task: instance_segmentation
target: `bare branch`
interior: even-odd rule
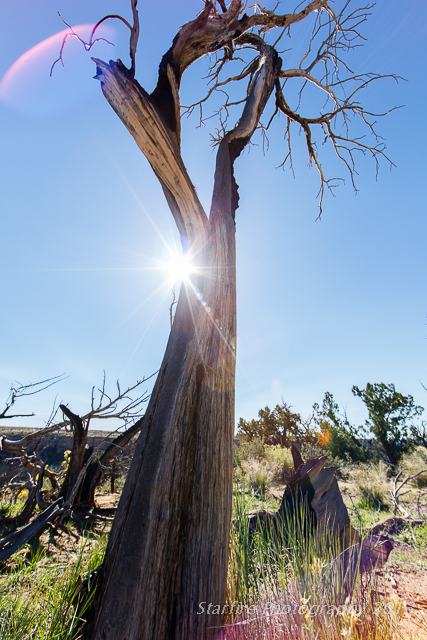
[[[113,46],[113,44],[104,38],[98,38],[94,40],[93,38],[96,31],[102,23],[109,19],[118,19],[121,21],[132,30],[132,28],[125,19],[118,15],[109,15],[104,17],[96,23],[92,30],[89,42],[84,41],[62,17],[58,11],[58,14],[61,20],[71,31],[64,36],[62,43],[59,56],[54,62],[51,67],[50,76],[52,76],[53,70],[56,64],[59,62],[64,66],[63,57],[63,52],[68,38],[76,38],[84,47],[86,51],[90,51],[93,45],[100,41],[103,41]]]
[[[139,19],[137,7],[137,0],[131,0],[132,10],[134,23],[131,29],[130,46],[131,67],[130,72],[132,77],[136,76],[135,75],[135,61],[137,45],[139,37]]]
[[[172,302],[169,309],[170,315],[170,324],[172,330],[173,320],[173,308],[177,303],[175,291],[175,287],[174,286],[172,291],[173,297]]]
[[[419,472],[413,475],[406,477],[399,485],[398,482],[399,479],[402,474],[402,471],[400,471],[394,480],[394,487],[391,493],[394,505],[393,511],[393,515],[397,514],[397,509],[400,510],[404,517],[409,518],[410,516],[408,510],[403,507],[399,502],[400,498],[410,492],[412,490],[408,490],[402,493],[402,489],[406,484],[422,474],[427,473],[427,469],[424,469]],[[418,510],[419,512],[419,505]]]
[[[5,415],[18,399],[23,397],[38,394],[57,383],[69,378],[64,374],[59,375],[36,383],[30,383],[26,385],[19,383],[17,387],[12,386],[10,390],[10,394],[6,403],[6,407],[0,415],[0,419],[9,419],[19,417],[31,417],[35,415],[34,413],[28,414],[23,414]]]

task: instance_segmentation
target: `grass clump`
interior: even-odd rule
[[[265,460],[258,460],[254,458],[249,458],[242,461],[240,466],[235,473],[235,478],[252,492],[254,496],[261,498],[265,497],[269,488],[270,488],[272,479],[272,474],[269,470]]]
[[[417,474],[425,469],[426,471],[412,480],[413,484],[419,488],[423,488],[427,487],[427,450],[423,447],[417,447],[413,452],[405,454],[402,458],[398,470],[403,472],[402,473],[403,478]]]
[[[351,477],[356,486],[359,499],[358,504],[360,508],[384,511],[389,508],[387,497],[389,489],[388,466],[381,460],[376,462],[364,463],[352,467],[351,472]]]
[[[9,490],[5,489],[0,494],[0,517],[4,519],[10,519],[14,518],[20,514],[24,507],[26,499],[28,495],[28,490],[24,489],[18,494],[14,494]]]
[[[254,438],[253,440],[241,443],[240,446],[235,447],[234,460],[234,475],[236,480],[241,483],[250,488],[254,495],[260,497],[265,496],[269,488],[273,485],[282,485],[286,482],[286,478],[291,474],[293,467],[293,462],[290,450],[279,445],[266,445],[261,438]]]
[[[80,546],[74,554],[62,561],[47,552],[45,548],[39,547],[34,553],[29,550],[22,550],[13,555],[0,578],[0,639],[5,640],[33,640],[37,638],[45,640],[77,640],[80,636],[84,616],[93,598],[95,590],[95,581],[90,577],[93,572],[102,562],[106,545],[106,536],[98,537],[88,550],[88,539],[83,539]],[[85,589],[80,588],[85,580]]]
[[[268,468],[274,483],[281,484],[285,483],[287,478],[290,476],[293,470],[293,461],[290,449],[281,447],[280,445],[264,445],[264,452],[267,468]]]
[[[284,525],[286,532],[286,543],[278,547],[275,535],[267,530],[259,531],[250,538],[248,524],[247,495],[239,490],[235,493],[233,509],[234,516],[231,537],[227,592],[226,623],[221,637],[225,640],[277,640],[340,640],[344,637],[354,640],[390,640],[395,637],[395,629],[401,612],[393,603],[380,600],[374,574],[361,577],[356,556],[353,571],[345,573],[338,560],[341,549],[339,540],[330,541],[321,530],[309,531],[303,507],[297,518],[289,518]]]

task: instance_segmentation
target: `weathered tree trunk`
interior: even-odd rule
[[[227,568],[229,524],[231,513],[232,445],[234,406],[234,354],[224,336],[235,337],[235,297],[234,274],[225,275],[221,270],[220,281],[215,277],[202,283],[215,318],[211,317],[187,289],[182,290],[170,339],[131,469],[112,535],[104,575],[109,588],[101,613],[101,628],[105,638],[135,638],[200,637],[198,625],[206,626],[206,621],[194,615],[201,601],[222,603],[225,598],[224,574]],[[105,612],[114,610],[114,615],[105,618]],[[218,538],[212,546],[212,531]],[[221,329],[214,323],[216,318],[221,324]]]
[[[73,444],[69,463],[66,475],[60,491],[59,496],[67,499],[77,480],[87,458],[87,452],[86,447],[88,434],[89,420],[85,426],[81,417],[73,413],[69,408],[64,405],[60,405],[60,408],[70,421],[73,427]]]
[[[190,52],[185,64],[191,64],[191,38],[201,25],[199,17],[191,26],[183,27],[183,44],[178,37],[162,62],[157,90],[150,98],[120,62],[108,65],[97,60],[97,76],[107,99],[133,136],[158,177],[181,235],[190,249],[195,270],[190,283],[182,285],[175,317],[165,354],[144,420],[141,433],[112,530],[91,620],[85,631],[86,638],[102,640],[163,640],[167,638],[201,640],[209,636],[208,627],[221,623],[221,617],[197,615],[199,601],[224,604],[232,501],[236,316],[235,227],[234,217],[238,199],[232,164],[249,140],[273,88],[278,57],[267,48],[262,57],[240,120],[236,127],[224,137],[218,149],[213,198],[209,220],[203,210],[180,156],[180,110],[178,92],[184,46]],[[174,67],[174,53],[180,58]]]

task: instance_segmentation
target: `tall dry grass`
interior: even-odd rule
[[[382,460],[365,463],[361,463],[357,465],[352,465],[349,470],[349,478],[355,483],[359,500],[359,506],[369,509],[378,510],[384,510],[389,507],[390,481],[389,475],[390,469]]]
[[[427,470],[427,450],[423,447],[418,447],[412,452],[404,455],[399,465],[399,471],[402,471],[402,476],[404,477],[413,476],[425,469]],[[419,488],[427,487],[427,471],[414,478],[412,482]]]

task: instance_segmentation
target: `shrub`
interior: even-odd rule
[[[319,444],[327,455],[334,460],[339,460],[357,462],[366,462],[369,456],[368,450],[363,446],[362,433],[352,425],[348,420],[346,414],[342,415],[339,412],[339,408],[330,392],[326,392],[322,404],[322,408],[317,408],[316,415],[316,420],[317,426],[320,432],[319,437]]]
[[[427,469],[427,450],[422,447],[418,447],[412,452],[404,455],[399,466],[399,471],[402,471],[402,476],[406,477],[415,475],[424,469]],[[427,487],[427,470],[426,472],[416,477],[412,482],[419,488]]]
[[[280,445],[264,445],[264,452],[266,463],[268,470],[271,474],[271,478],[272,482],[280,483],[284,483],[291,474],[293,470],[293,461],[290,449],[281,447]]]
[[[262,438],[255,438],[248,442],[241,442],[239,446],[235,446],[234,451],[234,464],[235,468],[241,468],[243,463],[249,459],[253,459],[259,461],[265,458],[264,447],[264,443]]]
[[[369,418],[365,423],[368,430],[373,433],[382,447],[390,463],[394,465],[399,462],[403,454],[407,452],[410,442],[410,427],[407,423],[413,418],[420,415],[425,409],[414,404],[414,399],[411,395],[405,396],[395,390],[395,386],[391,384],[387,385],[383,383],[367,383],[366,388],[362,389],[354,385],[352,389],[353,394],[361,398],[365,404],[369,414]]]
[[[351,475],[356,484],[359,496],[359,506],[371,509],[384,510],[388,508],[387,498],[389,481],[388,476],[388,468],[383,461],[361,464],[352,468]]]
[[[274,445],[280,444],[283,447],[288,447],[293,443],[314,443],[317,439],[317,435],[311,427],[312,417],[307,420],[303,420],[300,414],[291,411],[291,407],[284,402],[280,405],[277,405],[272,411],[268,406],[258,412],[258,419],[249,421],[239,418],[237,437],[244,441],[251,441],[255,438],[261,438],[265,444]]]
[[[248,458],[242,462],[240,467],[235,474],[236,479],[244,484],[245,487],[250,489],[250,490],[255,496],[264,498],[271,484],[272,475],[268,468],[265,460],[260,461],[253,458]]]

